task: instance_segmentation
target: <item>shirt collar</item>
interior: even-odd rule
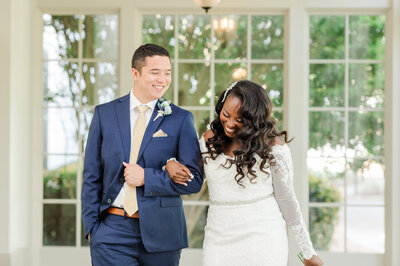
[[[142,105],[144,104],[140,102],[133,93],[133,90],[131,90],[130,93],[130,110],[132,110],[136,108],[137,106]],[[148,107],[153,111],[154,111],[155,106],[158,100],[158,99],[151,101],[143,105],[149,106]]]

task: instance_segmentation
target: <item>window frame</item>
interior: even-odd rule
[[[349,55],[350,48],[349,33],[350,16],[366,15],[369,16],[378,16],[382,15],[386,17],[386,13],[382,11],[346,12],[339,12],[315,11],[308,14],[309,17],[322,15],[329,16],[343,16],[345,20],[345,33],[344,59],[309,59],[309,62],[307,70],[309,71],[311,65],[316,64],[342,64],[344,67],[344,105],[336,107],[326,107],[322,106],[318,107],[312,107],[308,102],[307,107],[309,116],[311,112],[317,112],[336,111],[344,113],[344,138],[346,149],[348,148],[349,138],[349,114],[352,112],[359,111],[360,107],[349,107],[349,82],[350,64],[380,64],[385,65],[386,54],[384,59],[351,59]],[[348,207],[382,207],[386,210],[387,204],[385,198],[382,204],[378,203],[374,204],[368,203],[364,204],[347,202],[347,182],[348,178],[345,172],[344,176],[343,193],[343,200],[339,202],[326,203],[320,202],[308,202],[308,208],[335,207],[343,208],[344,215],[343,219],[344,235],[343,252],[330,252],[324,251],[324,253],[339,253],[351,257],[358,252],[348,252],[347,241],[347,230],[348,226],[347,221],[348,216],[347,211]],[[361,253],[362,256],[371,257],[370,261],[364,263],[363,265],[376,265],[371,263],[372,260],[376,263],[374,256],[379,257],[379,261],[383,259],[383,255],[387,252],[385,247],[385,252],[381,254],[379,253]],[[367,112],[384,112],[385,128],[387,123],[386,116],[385,107],[379,107],[375,108],[363,108]],[[382,159],[384,167],[386,164],[385,155],[377,155],[372,157],[355,157],[355,159]],[[385,173],[384,178],[385,182],[384,186],[386,191],[387,182]],[[348,158],[345,153],[343,156],[347,164]],[[388,231],[384,229],[385,237]],[[385,97],[387,96],[385,83]],[[385,27],[385,38],[386,36],[386,25]],[[385,221],[387,218],[385,214]]]
[[[307,113],[308,97],[308,16],[315,13],[330,14],[334,12],[352,12],[356,9],[365,12],[383,12],[386,16],[385,91],[385,167],[386,189],[385,197],[386,207],[385,221],[386,231],[386,253],[379,258],[356,254],[344,256],[334,253],[320,252],[321,257],[331,264],[336,265],[340,263],[344,265],[350,261],[356,261],[364,265],[389,265],[394,266],[400,264],[400,230],[397,226],[400,222],[400,181],[393,177],[400,176],[400,141],[396,138],[400,134],[400,80],[397,73],[400,73],[400,30],[400,0],[369,0],[361,2],[356,0],[344,1],[327,0],[323,2],[310,0],[300,3],[287,0],[253,1],[244,5],[242,1],[222,2],[210,11],[214,14],[221,13],[235,13],[239,10],[255,14],[262,10],[285,13],[284,88],[283,125],[296,140],[291,145],[294,162],[295,178],[294,182],[295,190],[306,220],[308,216],[308,186],[305,156],[308,145],[304,140],[308,140],[308,117]],[[41,110],[43,96],[41,72],[42,58],[41,34],[43,26],[41,21],[43,13],[64,15],[73,14],[95,14],[115,12],[119,15],[119,70],[120,96],[127,93],[132,86],[131,76],[123,69],[130,69],[130,58],[134,48],[141,44],[141,15],[150,12],[156,8],[164,13],[174,13],[179,12],[196,14],[204,12],[189,1],[176,0],[169,2],[160,0],[128,2],[121,0],[110,1],[102,0],[93,3],[88,0],[59,0],[56,5],[52,0],[38,0],[37,5],[31,7],[32,51],[30,59],[32,92],[31,108],[32,148],[31,160],[32,166],[31,198],[32,216],[31,231],[32,265],[45,265],[60,264],[60,258],[69,258],[65,265],[73,263],[84,265],[90,264],[89,248],[42,247],[42,204],[41,199],[43,194],[42,155],[42,114]],[[190,265],[192,256],[201,256],[198,250],[187,249],[183,252],[181,261],[183,265]],[[299,248],[291,243],[290,265],[297,265],[296,252]]]

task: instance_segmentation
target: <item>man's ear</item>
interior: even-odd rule
[[[135,68],[131,68],[131,72],[134,80],[137,80],[140,74],[138,70]]]

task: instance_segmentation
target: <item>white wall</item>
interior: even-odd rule
[[[30,157],[31,133],[30,78],[30,59],[31,55],[30,46],[30,0],[3,0],[0,16],[1,26],[0,32],[2,39],[0,50],[1,60],[0,72],[1,77],[0,108],[0,123],[1,127],[0,136],[0,167],[1,171],[0,188],[0,199],[2,210],[0,218],[0,265],[26,265],[26,254],[30,237],[29,227],[32,217],[29,206],[30,200],[30,188],[31,172]]]

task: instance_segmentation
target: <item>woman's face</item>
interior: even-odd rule
[[[241,129],[244,126],[241,114],[239,110],[242,104],[240,98],[239,98],[235,96],[231,96],[229,95],[225,101],[222,109],[220,113],[220,120],[224,129],[225,134],[230,138],[236,138]]]

